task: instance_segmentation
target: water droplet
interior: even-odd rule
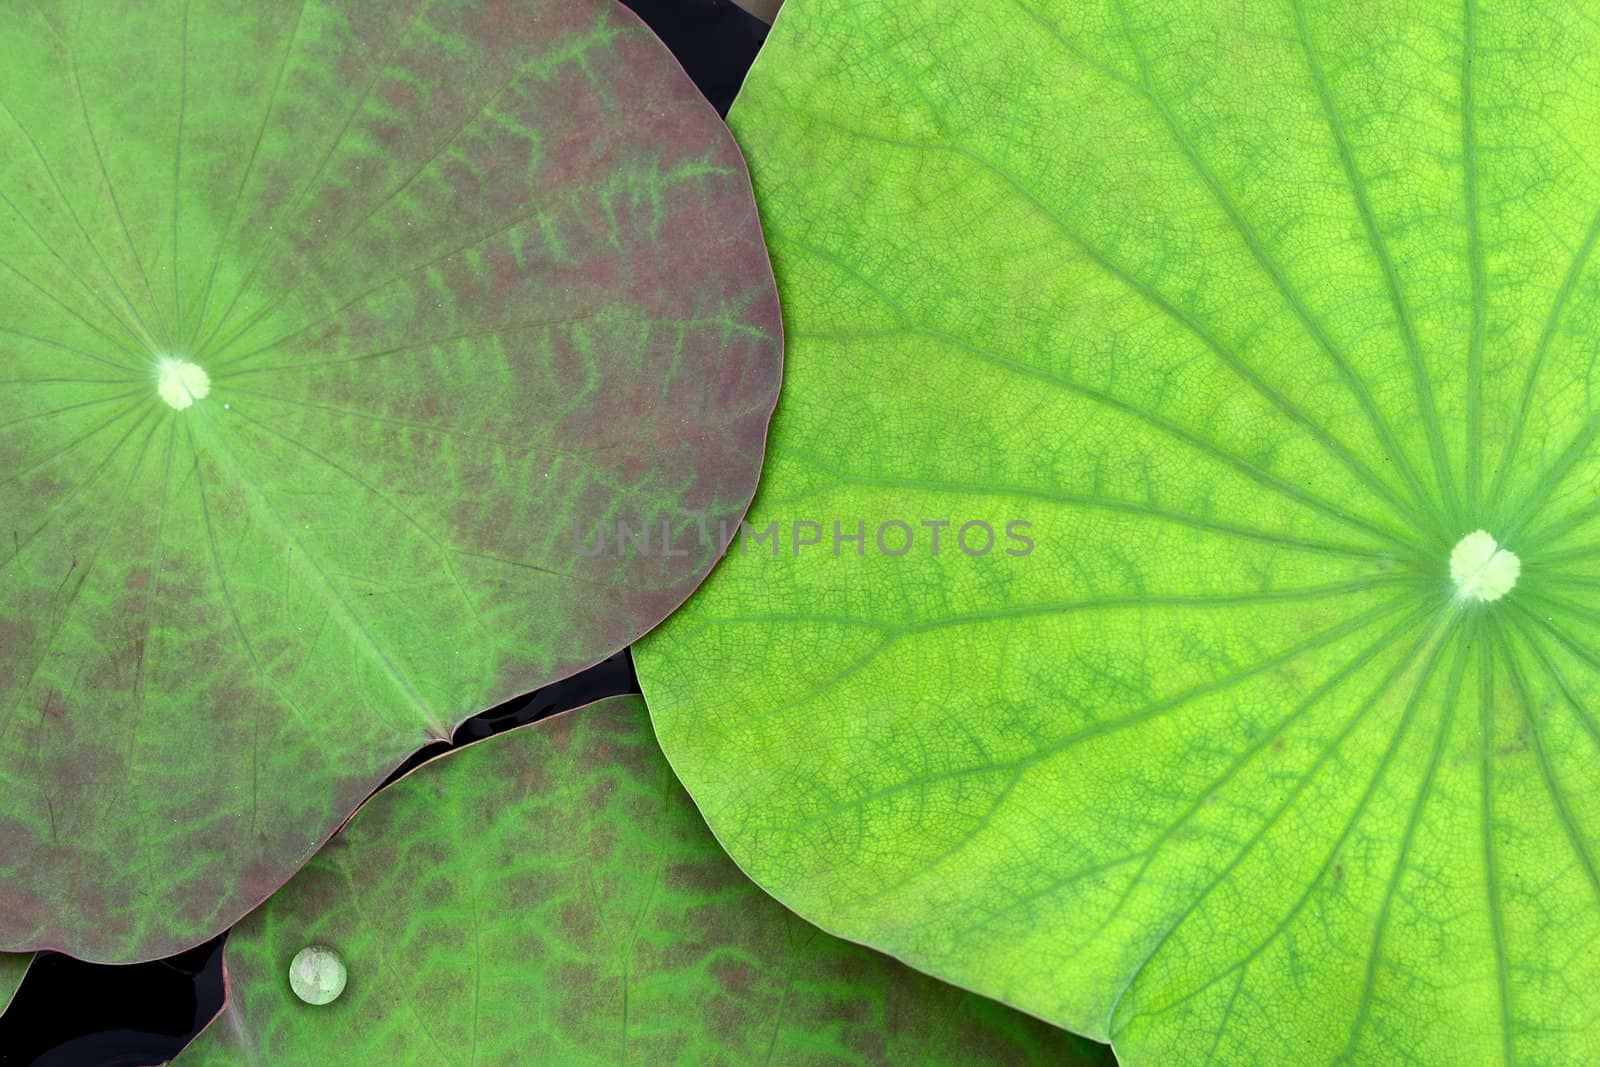
[[[342,994],[347,982],[347,968],[336,951],[326,945],[311,945],[300,950],[292,960],[289,970],[290,985],[294,993],[304,1002],[314,1005],[325,1005],[334,1001]]]

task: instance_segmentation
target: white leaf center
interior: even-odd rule
[[[176,410],[183,410],[209,395],[211,388],[209,376],[199,365],[173,357],[166,357],[158,364],[158,391],[163,400]]]
[[[1466,535],[1455,545],[1450,558],[1450,574],[1457,588],[1457,598],[1489,602],[1499,599],[1513,588],[1520,574],[1520,559],[1513,553],[1500,547],[1492,535],[1480,529]]]

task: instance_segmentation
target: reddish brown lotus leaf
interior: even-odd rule
[[[0,420],[0,949],[56,948],[99,961],[159,957],[214,935],[282,884],[406,754],[482,709],[592,664],[645,632],[685,598],[717,558],[719,523],[741,516],[753,491],[779,377],[778,309],[745,168],[729,134],[653,36],[612,0],[400,0],[143,0],[85,7],[50,1],[0,10]],[[616,523],[652,532],[647,549],[616,553]]]

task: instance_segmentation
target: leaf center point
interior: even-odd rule
[[[209,395],[211,388],[210,377],[199,365],[177,357],[168,356],[161,359],[157,365],[157,390],[162,399],[175,410],[183,410]]]
[[[1521,564],[1517,555],[1502,547],[1487,531],[1480,529],[1466,535],[1455,545],[1450,557],[1450,575],[1456,586],[1458,599],[1490,602],[1500,599],[1513,588],[1520,574]]]

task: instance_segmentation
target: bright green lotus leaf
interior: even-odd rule
[[[877,953],[824,935],[760,892],[722,851],[657,748],[642,700],[623,696],[479,742],[429,763],[378,794],[295,879],[230,933],[224,957],[230,992],[222,1013],[176,1062],[183,1064],[565,1064],[619,1062],[662,1064],[1027,1063],[1082,1064],[1109,1062],[1108,1050],[923,975]],[[305,1003],[290,989],[290,963],[312,945],[344,962],[349,981],[341,996],[322,1007]]]
[[[790,0],[732,115],[763,206],[790,334],[785,391],[750,532],[778,523],[780,544],[750,540],[638,654],[662,746],[729,852],[764,887],[814,923],[1113,1045],[1126,1063],[1591,1063],[1600,1060],[1600,570],[1595,339],[1600,327],[1600,24],[1587,4],[970,0],[897,4]]]
[[[0,1013],[3,1013],[18,989],[33,959],[33,954],[0,953]]]
[[[477,712],[604,658],[662,619],[709,570],[717,546],[683,531],[733,520],[752,494],[779,373],[779,315],[747,176],[733,139],[657,39],[612,0],[121,0],[113,4],[43,0],[0,4],[0,630],[0,948],[52,947],[101,961],[157,957],[213,936],[277,888],[408,753]],[[636,534],[628,552],[582,552],[618,522]]]

